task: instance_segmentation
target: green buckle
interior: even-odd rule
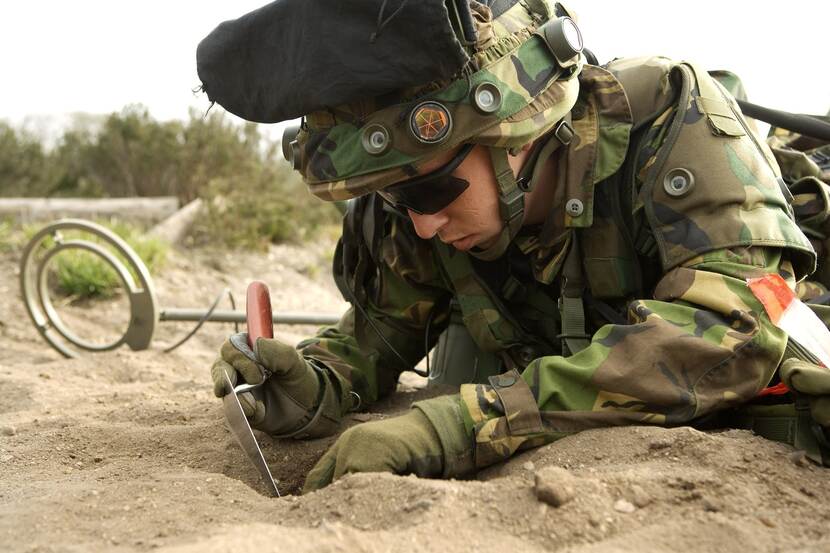
[[[500,199],[500,212],[503,220],[510,222],[516,217],[522,215],[524,208],[524,192],[518,188],[514,188],[508,195]]]

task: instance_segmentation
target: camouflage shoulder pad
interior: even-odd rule
[[[727,70],[713,70],[708,73],[715,79],[735,98],[739,100],[746,101],[747,99],[747,94],[741,79],[737,74]]]
[[[667,132],[647,172],[640,196],[659,248],[663,269],[667,271],[700,254],[723,248],[757,246],[789,249],[798,281],[812,272],[816,265],[816,255],[810,243],[796,224],[790,204],[792,199],[781,178],[777,165],[748,126],[732,96],[706,72],[694,64],[685,62],[673,65],[668,79],[678,84],[673,117],[666,121]]]
[[[629,103],[635,125],[669,106],[674,95],[674,91],[671,85],[670,76],[671,69],[676,63],[666,57],[654,56],[650,57],[620,58],[608,63],[607,68],[621,83]]]

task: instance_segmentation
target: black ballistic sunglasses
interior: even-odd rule
[[[397,208],[408,209],[418,214],[433,214],[442,210],[462,194],[469,186],[469,181],[451,176],[451,173],[461,164],[473,148],[474,144],[465,144],[461,149],[446,165],[429,173],[408,179],[379,190],[378,194],[388,203]]]

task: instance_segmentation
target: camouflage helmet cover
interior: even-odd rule
[[[470,2],[478,35],[470,63],[456,80],[432,83],[380,98],[373,98],[309,114],[297,136],[293,161],[313,194],[325,200],[343,200],[361,196],[417,174],[419,165],[439,154],[466,143],[508,148],[521,147],[548,132],[573,108],[578,96],[578,75],[582,67],[582,57],[578,55],[564,62],[558,61],[539,31],[546,22],[571,15],[560,3],[553,4],[546,0],[518,2],[494,20],[488,7],[474,1]],[[481,97],[492,102],[482,107]]]

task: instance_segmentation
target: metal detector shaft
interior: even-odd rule
[[[325,325],[338,323],[340,315],[328,314],[286,313],[273,313],[272,318],[273,324],[296,325]],[[209,311],[202,309],[179,308],[169,308],[160,310],[159,321],[177,321],[194,322],[201,321]],[[205,320],[212,322],[241,323],[246,323],[246,314],[240,311],[228,310],[214,310]]]

